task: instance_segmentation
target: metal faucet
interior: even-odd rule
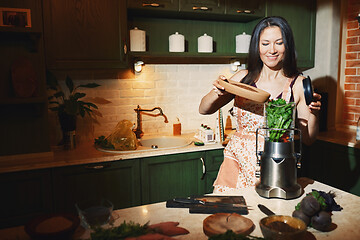
[[[139,105],[138,104],[136,109],[133,110],[137,113],[137,128],[134,130],[133,130],[137,138],[140,139],[143,135],[141,118],[141,112],[151,112],[155,110],[159,110],[159,113],[151,116],[157,117],[155,116],[163,116],[164,118],[164,122],[167,123],[168,123],[168,120],[166,116],[163,112],[163,110],[159,107],[155,107],[151,109],[141,109]]]

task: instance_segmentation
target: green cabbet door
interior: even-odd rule
[[[142,204],[146,204],[164,201],[177,197],[185,197],[203,194],[204,190],[204,181],[201,180],[203,173],[204,152],[192,152],[194,153],[189,153],[169,155],[147,158],[142,159],[141,166]]]
[[[293,1],[283,0],[273,0],[268,2],[268,16],[281,16],[285,18],[289,23],[293,31],[297,53],[298,67],[306,69],[314,66],[315,42],[315,34],[316,12],[316,1],[312,0]]]
[[[114,205],[114,209],[118,209],[140,205],[140,193],[139,170],[139,163],[138,159],[132,159],[130,160],[123,160],[112,162],[90,164],[58,168],[54,169],[54,194],[55,210],[58,212],[76,212],[74,204],[95,197],[102,197],[111,201]]]

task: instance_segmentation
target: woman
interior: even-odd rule
[[[267,17],[260,21],[256,26],[253,31],[250,43],[248,61],[248,69],[239,71],[230,78],[232,80],[248,84],[266,91],[271,94],[270,99],[275,99],[282,98],[288,102],[295,102],[297,111],[297,123],[302,133],[303,142],[310,145],[315,139],[318,132],[318,117],[321,104],[320,102],[321,96],[315,92],[313,96],[313,102],[308,106],[306,106],[302,81],[304,77],[300,75],[296,65],[296,56],[293,35],[290,27],[286,20],[280,17]],[[217,178],[214,183],[214,192],[232,191],[246,187],[254,186],[256,182],[255,171],[256,164],[255,143],[255,133],[256,129],[264,125],[264,108],[263,104],[256,103],[224,91],[224,89],[219,83],[219,79],[225,80],[225,76],[221,76],[213,82],[213,88],[201,101],[199,108],[200,114],[212,114],[235,98],[234,102],[233,113],[237,120],[237,130],[228,144],[224,151],[224,160],[220,168]]]

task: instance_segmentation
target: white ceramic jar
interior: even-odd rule
[[[236,36],[236,53],[248,53],[249,49],[250,42],[251,36],[252,35],[249,35],[244,32],[243,33]]]
[[[185,39],[184,35],[180,34],[177,31],[176,33],[169,36],[169,52],[184,52],[185,50]]]
[[[146,32],[135,27],[134,29],[130,30],[130,51],[138,52],[142,52],[146,51]]]
[[[198,37],[198,52],[206,53],[210,53],[213,52],[213,38],[205,33],[203,36]]]

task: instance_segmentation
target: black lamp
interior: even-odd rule
[[[358,20],[359,24],[360,25],[360,12],[356,18]],[[360,27],[359,25],[359,29]]]

